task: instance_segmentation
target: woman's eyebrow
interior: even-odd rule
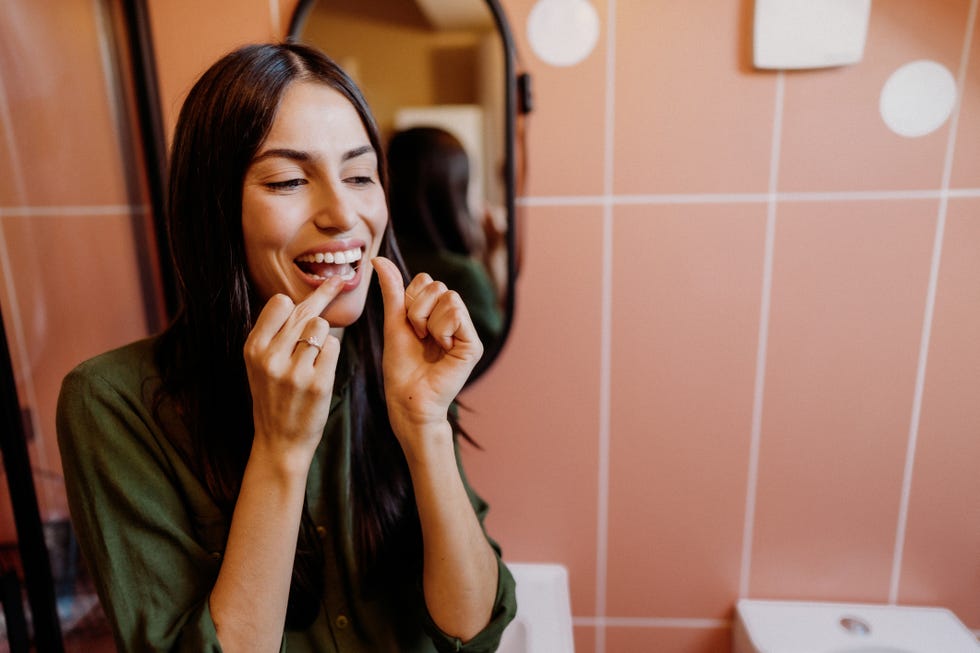
[[[262,152],[253,158],[252,165],[268,158],[283,158],[303,163],[313,160],[316,156],[307,151],[298,150],[287,148],[274,148]],[[375,154],[374,148],[370,145],[364,145],[352,149],[344,153],[341,158],[342,163],[367,154]]]
[[[375,154],[374,148],[370,145],[364,145],[350,150],[344,153],[341,159],[342,163],[366,154]]]
[[[269,158],[283,158],[293,160],[299,162],[307,162],[314,158],[312,154],[306,151],[297,150],[286,148],[274,148],[263,152],[255,156],[252,161],[253,164]]]

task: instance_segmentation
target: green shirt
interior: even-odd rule
[[[153,359],[153,339],[136,342],[81,364],[65,378],[59,399],[57,426],[70,510],[83,556],[93,576],[104,609],[113,626],[119,651],[221,651],[207,601],[219,571],[231,517],[222,513],[167,434],[184,441],[186,430],[167,402],[154,412],[154,397],[161,381]],[[416,586],[382,601],[361,597],[354,579],[354,555],[348,495],[350,430],[346,384],[335,389],[329,420],[308,474],[307,502],[324,548],[326,590],[319,616],[308,630],[285,632],[281,650],[292,652],[488,652],[496,650],[503,631],[516,612],[515,582],[500,558],[500,547],[489,539],[498,556],[499,580],[491,621],[481,633],[465,644],[442,633],[427,614],[419,578]],[[470,488],[460,467],[467,492],[481,524],[489,506]]]

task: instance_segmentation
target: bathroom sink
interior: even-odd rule
[[[874,647],[870,648],[864,647],[859,648],[851,648],[835,651],[832,653],[913,653],[906,649],[901,649],[889,647],[885,648],[881,647]]]
[[[980,653],[980,644],[975,637],[952,612],[944,608],[866,604],[792,601],[773,601],[741,599],[736,606],[736,617],[733,629],[734,653]]]

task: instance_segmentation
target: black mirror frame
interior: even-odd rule
[[[505,345],[511,329],[515,304],[515,291],[517,271],[516,232],[516,168],[515,164],[517,95],[518,85],[515,62],[516,50],[510,27],[503,9],[498,0],[484,0],[492,14],[502,41],[505,63],[505,87],[504,136],[505,140],[503,172],[507,221],[506,245],[508,254],[507,261],[507,281],[502,328],[498,341],[491,347],[487,346],[483,356],[476,366],[466,385],[471,384],[491,366]],[[300,0],[290,19],[286,40],[298,41],[309,14],[318,0]]]

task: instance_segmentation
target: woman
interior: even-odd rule
[[[177,123],[171,160],[168,219],[183,308],[163,335],[127,346],[82,364],[65,379],[59,403],[58,428],[70,506],[78,538],[121,650],[238,651],[493,651],[515,610],[514,583],[481,525],[487,507],[469,487],[458,463],[453,401],[483,350],[460,297],[421,273],[405,289],[387,219],[383,157],[373,120],[355,84],[331,61],[313,48],[288,44],[248,46],[227,55],[208,70],[190,92]]]

